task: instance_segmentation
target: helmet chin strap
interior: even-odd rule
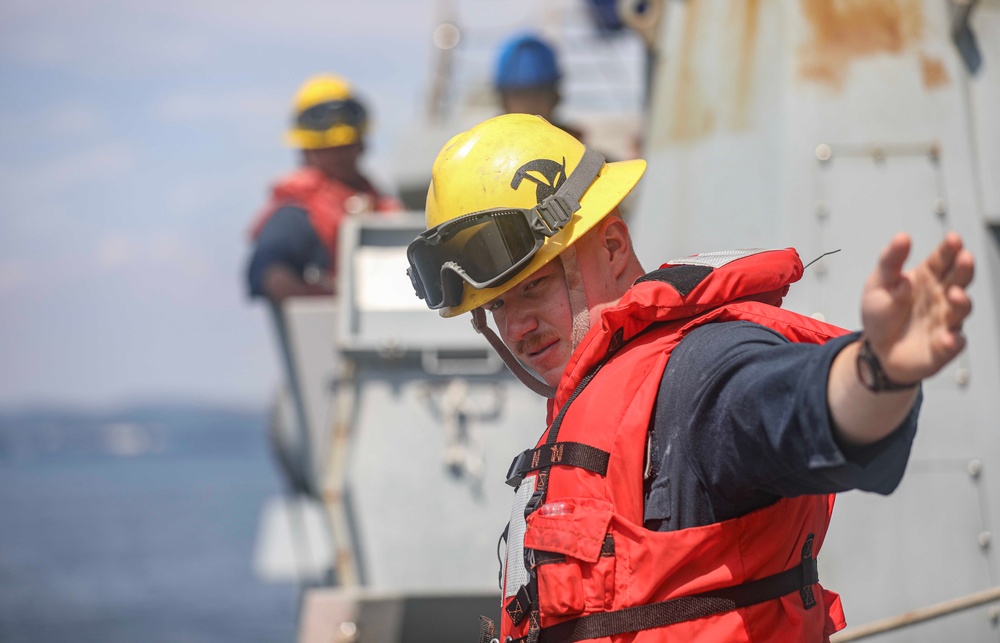
[[[485,312],[480,306],[472,310],[472,324],[476,332],[484,336],[511,372],[528,388],[539,395],[548,398],[555,397],[556,390],[534,376],[521,364],[497,335],[488,325]]]
[[[559,259],[562,261],[572,317],[572,326],[571,342],[573,352],[590,329],[590,319],[584,286],[576,257],[576,249],[571,245],[560,253]],[[530,373],[488,325],[485,312],[480,306],[472,310],[472,324],[476,332],[484,336],[504,363],[517,379],[534,392],[546,398],[554,398],[556,390]]]
[[[572,333],[571,338],[573,352],[590,329],[590,314],[582,277],[577,260],[576,246],[571,245],[560,253],[559,257],[562,262],[567,288],[572,319]]]

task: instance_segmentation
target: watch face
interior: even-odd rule
[[[897,391],[915,388],[919,385],[919,381],[912,383],[895,383],[886,376],[877,358],[871,351],[866,340],[859,347],[857,358],[857,371],[860,382],[869,390],[876,393],[887,391]]]
[[[872,362],[872,356],[866,351],[861,351],[858,356],[857,365],[857,369],[860,380],[865,387],[874,391],[878,391],[878,381],[876,375],[876,367]]]

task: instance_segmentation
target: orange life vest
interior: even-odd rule
[[[839,328],[778,308],[790,284],[801,278],[803,267],[795,250],[704,254],[668,264],[639,280],[614,307],[607,308],[572,356],[550,407],[549,426],[536,448],[526,451],[512,464],[509,483],[518,486],[507,538],[500,640],[549,641],[599,640],[604,641],[823,641],[846,624],[838,595],[818,586],[815,556],[822,545],[833,507],[832,494],[782,499],[772,505],[731,520],[672,532],[655,532],[644,529],[643,477],[647,459],[647,433],[664,370],[672,350],[691,329],[709,322],[749,320],[774,329],[792,341],[822,343],[845,332]]]
[[[306,209],[310,223],[329,254],[330,260],[329,272],[334,273],[337,263],[338,233],[341,222],[350,211],[364,211],[385,212],[399,210],[401,206],[395,199],[378,194],[370,184],[362,191],[329,178],[317,168],[305,166],[279,180],[272,188],[270,199],[255,219],[250,228],[251,239],[256,240],[263,228],[278,209],[292,204]],[[362,199],[355,207],[349,207],[349,201],[352,197]]]

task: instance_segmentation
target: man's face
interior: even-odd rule
[[[353,144],[330,148],[311,150],[306,150],[306,158],[311,165],[318,168],[328,176],[335,179],[352,177],[356,174],[358,161],[363,152],[363,144],[359,142]]]
[[[515,356],[549,385],[556,387],[572,353],[572,315],[562,263],[556,258],[538,270],[502,296],[486,304],[484,308],[492,313],[501,338]]]
[[[508,90],[501,92],[501,101],[503,109],[506,113],[521,113],[539,115],[547,120],[551,120],[556,106],[559,101],[559,94],[552,88],[536,88],[532,89]]]

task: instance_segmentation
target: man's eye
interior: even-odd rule
[[[504,304],[503,300],[498,299],[491,302],[485,306],[486,310],[492,313],[496,313],[498,311],[502,308]]]

